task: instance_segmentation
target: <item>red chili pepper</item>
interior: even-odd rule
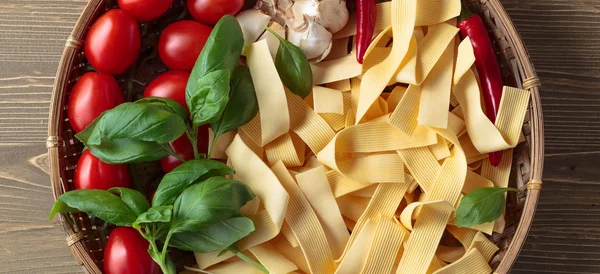
[[[473,46],[475,58],[475,64],[479,75],[486,111],[486,115],[493,124],[495,122],[502,95],[503,86],[501,72],[485,25],[480,16],[471,12],[467,7],[463,5],[458,25],[462,38],[469,37]],[[499,165],[502,157],[502,151],[489,153],[490,162],[494,166]]]
[[[364,56],[372,40],[373,35],[375,26],[376,18],[376,0],[356,0],[357,14],[357,26],[356,47],[357,55],[356,53],[357,61],[362,65]]]

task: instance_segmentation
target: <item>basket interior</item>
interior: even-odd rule
[[[138,60],[141,64],[135,75],[123,75],[116,77],[123,91],[131,90],[129,98],[140,98],[144,90],[145,86],[127,80],[132,77],[140,82],[146,84],[167,69],[161,62],[155,50],[161,30],[173,21],[192,18],[186,13],[185,0],[175,0],[173,6],[166,15],[153,22],[141,25],[142,37],[142,50]],[[520,87],[522,80],[516,56],[504,36],[504,32],[497,27],[494,16],[478,0],[468,0],[467,2],[473,11],[481,15],[488,27],[501,68],[505,85]],[[65,215],[64,225],[76,232],[81,231],[85,234],[81,242],[85,248],[85,252],[98,267],[102,270],[103,250],[112,227],[104,225],[102,221],[89,218],[86,214],[77,213]],[[75,132],[71,129],[67,116],[67,107],[66,103],[61,107],[60,126],[59,164],[62,187],[60,193],[74,189],[73,181],[75,168],[84,146],[74,136]],[[524,206],[526,195],[509,192],[507,198],[506,217],[506,228],[503,234],[494,233],[491,238],[499,246],[500,251],[492,261],[492,267],[496,267],[503,258],[515,232]],[[513,166],[510,177],[510,186],[521,189],[526,191],[526,184],[530,176],[530,147],[531,137],[530,116],[528,111],[523,127],[523,133],[527,141],[520,144],[514,149]],[[157,185],[163,173],[157,162],[131,165],[130,169],[133,176],[146,194]],[[83,47],[79,47],[73,58],[73,64],[68,73],[68,82],[63,94],[67,97],[62,102],[67,102],[70,91],[81,75],[91,68],[83,53]],[[186,264],[194,264],[192,253],[180,253],[172,256],[179,266]],[[103,1],[101,8],[89,22],[87,26],[106,10],[117,7],[116,0]],[[250,7],[254,5],[253,1],[247,1],[246,6]]]

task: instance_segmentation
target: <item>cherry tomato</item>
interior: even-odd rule
[[[133,17],[139,22],[146,22],[151,21],[158,18],[164,14],[170,7],[174,0],[118,0],[119,7],[128,14]]]
[[[175,70],[182,70],[191,71],[212,30],[212,28],[190,20],[185,20],[172,23],[164,29],[159,39],[159,55],[164,64],[168,67]]]
[[[244,4],[244,0],[187,0],[187,5],[188,9],[195,20],[202,23],[209,25],[215,25],[223,16],[228,14],[233,15],[237,14],[242,8]]]
[[[85,129],[96,118],[104,111],[111,109],[124,102],[124,99],[120,88],[117,82],[111,75],[102,73],[93,72],[89,72],[84,74],[74,86],[68,100],[68,116],[70,125],[75,132],[79,132]]]
[[[140,235],[138,231],[130,227],[116,227],[110,234],[104,253],[104,270],[106,274],[161,274],[161,268],[152,259],[148,252],[149,242]]]
[[[176,101],[183,106],[186,110],[188,109],[186,99],[185,91],[188,79],[190,77],[190,73],[185,71],[169,71],[160,75],[150,83],[147,87],[144,92],[143,97],[148,97],[152,96],[157,97],[168,98],[172,99]]]
[[[114,187],[119,187],[132,188],[132,183],[130,174],[127,165],[123,164],[108,164],[103,162],[92,154],[89,150],[84,151],[79,160],[74,175],[74,184],[76,189],[94,189],[107,190]]]
[[[184,135],[172,142],[170,144],[174,151],[176,153],[182,158],[186,161],[194,159],[193,147],[186,135]],[[198,132],[197,142],[198,146],[198,152],[206,154],[208,151],[208,124],[203,126],[199,127]],[[179,160],[173,156],[168,156],[168,157],[161,159],[161,166],[164,172],[167,173],[171,171],[181,164]]]
[[[108,11],[98,18],[89,30],[85,41],[84,52],[86,57],[93,67],[97,69],[98,71],[115,75],[124,73],[134,64],[140,51],[141,43],[141,35],[137,23],[134,18],[128,15],[120,9],[113,9]]]

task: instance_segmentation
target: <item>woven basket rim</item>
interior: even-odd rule
[[[544,153],[544,142],[543,121],[540,96],[540,81],[536,74],[525,47],[511,20],[499,0],[467,0],[472,3],[478,1],[489,8],[496,20],[497,27],[503,29],[506,33],[506,40],[511,46],[516,56],[517,66],[523,82],[519,83],[523,89],[530,91],[531,95],[530,112],[531,132],[530,153],[531,169],[524,208],[514,237],[502,260],[494,273],[507,273],[515,261],[527,235],[532,222],[541,190]],[[60,135],[62,111],[63,111],[68,79],[75,55],[82,45],[85,33],[91,23],[94,16],[107,0],[90,0],[83,11],[66,42],[57,71],[51,99],[47,143],[51,182],[55,199],[65,192],[61,175],[60,156],[59,149],[62,141]],[[79,240],[86,236],[80,231],[75,231],[67,223],[61,213],[61,218],[67,237],[67,241],[76,259],[88,273],[101,273],[94,261]]]

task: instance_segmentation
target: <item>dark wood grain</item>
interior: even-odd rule
[[[546,151],[544,175],[544,188],[530,234],[513,269],[513,273],[600,273],[600,170],[598,166],[600,157],[600,0],[502,0],[527,48],[542,83],[541,95],[545,122]]]
[[[542,97],[546,127],[546,152],[544,178],[544,189],[532,229],[514,269],[513,273],[600,273],[600,169],[598,165],[600,161],[600,0],[502,0],[524,41],[543,84]],[[70,254],[61,225],[47,220],[47,214],[52,203],[52,197],[45,155],[45,143],[50,96],[56,68],[64,42],[87,0],[1,0],[0,8],[0,273],[82,273],[81,269]]]

